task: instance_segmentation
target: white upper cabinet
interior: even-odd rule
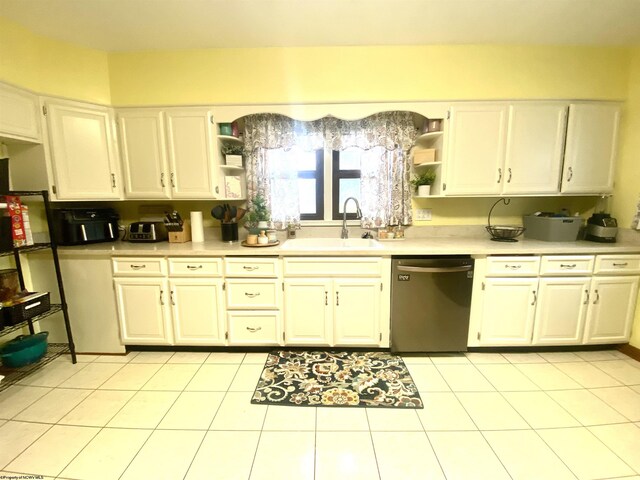
[[[169,181],[171,186],[173,198],[193,199],[204,198],[220,198],[220,194],[218,169],[219,165],[216,143],[216,137],[213,131],[213,119],[209,109],[196,108],[178,109],[170,109],[165,112],[167,125],[168,149],[170,176]]]
[[[0,137],[38,143],[41,141],[41,134],[39,122],[39,104],[37,96],[25,91],[0,83]]]
[[[506,150],[506,157],[503,175],[503,194],[557,193],[559,189],[565,136],[567,103],[547,103],[537,102],[531,103],[514,104],[510,106]]]
[[[55,188],[54,190],[57,200],[73,200],[116,199],[120,198],[119,174],[117,150],[114,140],[112,111],[108,108],[71,102],[52,100],[45,100],[46,114],[50,147],[50,156]]]
[[[118,123],[120,135],[123,169],[124,189],[126,198],[155,199],[165,199],[171,196],[167,163],[167,154],[163,113],[158,109],[136,109],[134,110],[119,110],[118,115]]]
[[[470,104],[451,107],[447,145],[445,195],[500,194],[502,190],[503,168],[504,163],[508,113],[509,107],[505,104]]]
[[[620,114],[620,107],[616,104],[570,104],[561,191],[565,193],[607,193],[613,191],[614,165],[616,157]]]

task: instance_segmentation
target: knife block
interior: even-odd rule
[[[176,232],[168,232],[168,241],[171,243],[185,243],[191,241],[191,227],[190,220],[184,220],[182,227],[182,231]]]

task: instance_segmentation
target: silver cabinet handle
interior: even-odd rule
[[[171,187],[175,188],[174,174],[173,171],[170,175],[170,179]]]
[[[568,172],[567,182],[570,182],[573,176],[573,171],[572,167],[568,167],[567,173]]]
[[[339,306],[339,293],[340,292],[336,291],[336,306]]]
[[[508,171],[508,176],[507,183],[510,183],[512,178],[512,170],[509,166]]]
[[[259,331],[263,328],[259,327],[246,327],[246,329],[250,332],[254,333]]]
[[[520,269],[523,266],[519,264],[517,265],[513,265],[505,264],[505,268],[511,269],[514,270]]]
[[[584,303],[586,306],[589,302],[589,296],[590,298],[589,290],[585,289],[586,299]]]
[[[116,188],[116,181],[115,174],[111,173],[112,185],[113,188]]]
[[[502,168],[498,168],[498,178],[497,183],[500,183],[502,179]]]
[[[170,299],[171,305],[173,305],[175,306],[176,304],[174,300],[174,292],[172,289],[170,292]]]
[[[600,299],[598,290],[596,289],[595,291],[596,297],[593,303],[594,305],[599,303],[599,299]]]
[[[532,306],[536,304],[537,302],[537,293],[534,289],[534,291],[532,291],[533,295],[533,300],[531,304]]]
[[[250,298],[254,298],[260,295],[259,291],[258,293],[245,292],[244,295]]]
[[[164,176],[165,178],[165,173],[163,173],[165,172],[161,173],[160,179],[161,187],[163,188],[165,187]]]
[[[325,306],[329,305],[328,304],[328,291],[325,291]]]
[[[160,304],[163,305],[164,305],[163,294],[163,290],[160,290],[160,297],[159,295],[160,300]]]
[[[563,268],[572,269],[576,267],[578,265],[576,264],[560,264],[560,267]]]
[[[406,266],[397,266],[398,271],[408,272],[423,273],[451,273],[469,271],[473,268],[471,265],[463,265],[465,266],[447,267],[428,267]]]
[[[256,266],[245,266],[247,265],[243,266],[243,269],[247,271],[254,271],[258,269],[260,267]]]
[[[616,267],[624,267],[628,266],[628,262],[619,263],[615,263],[614,261],[613,266]]]
[[[190,270],[195,270],[202,269],[202,265],[196,265],[198,266],[192,265],[187,265],[187,268]]]
[[[139,270],[145,268],[146,268],[146,266],[145,264],[139,265],[134,264],[130,264],[130,268],[133,270]]]

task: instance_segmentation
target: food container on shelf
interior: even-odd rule
[[[13,368],[21,367],[39,361],[46,353],[48,344],[47,342],[48,332],[44,331],[33,335],[21,335],[8,342],[0,348],[0,359],[4,367]]]

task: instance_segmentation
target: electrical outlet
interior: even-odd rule
[[[432,209],[417,209],[415,210],[415,214],[414,216],[415,220],[430,221],[432,220]]]

